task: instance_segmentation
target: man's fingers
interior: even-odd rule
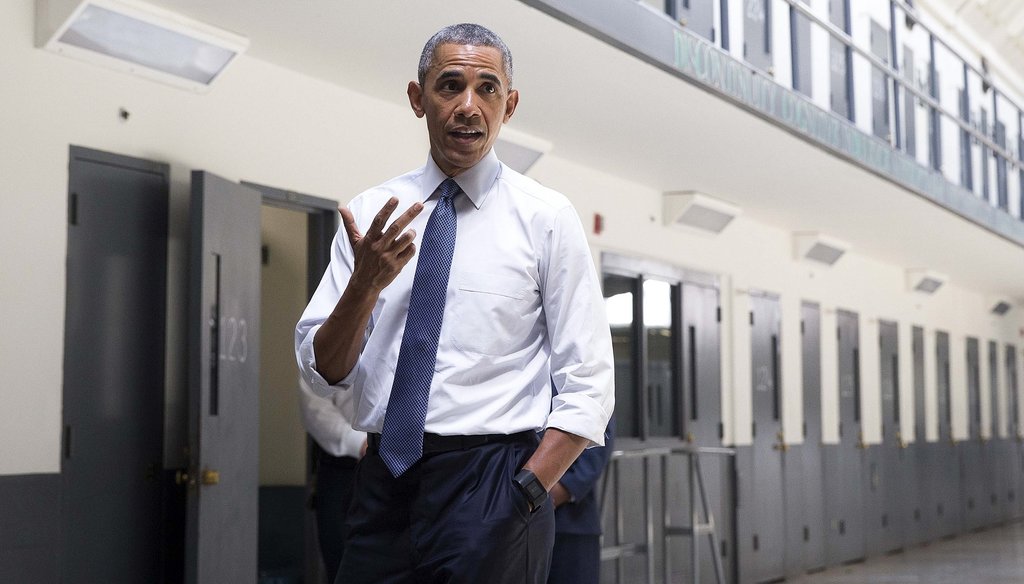
[[[377,214],[372,222],[370,227],[365,235],[372,239],[378,239],[382,234],[383,228],[389,218],[397,206],[399,200],[395,197],[391,197],[383,206]]]
[[[417,202],[412,205],[394,221],[383,235],[385,241],[395,240],[399,235],[423,209],[422,203]]]
[[[400,261],[403,267],[414,256],[416,249],[415,244],[410,242],[407,247],[400,252],[395,256],[398,261]]]
[[[339,212],[341,216],[343,225],[345,229],[351,244],[355,246],[358,241],[362,239],[362,235],[359,231],[356,222],[352,213],[347,207],[339,207]]]

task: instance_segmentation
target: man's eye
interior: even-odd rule
[[[492,94],[497,92],[497,88],[491,84],[487,84],[482,87],[482,89],[485,93]]]
[[[441,89],[445,91],[453,91],[458,89],[457,84],[453,81],[447,81],[441,85]]]

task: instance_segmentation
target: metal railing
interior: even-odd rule
[[[881,26],[888,24],[888,50],[884,57],[867,47],[859,45],[850,34],[851,24],[848,7],[844,26],[837,25],[813,10],[802,0],[761,0],[764,20],[770,28],[772,7],[790,10],[789,55],[771,55],[773,64],[788,58],[796,70],[794,55],[799,50],[810,51],[810,60],[833,58],[828,50],[811,51],[809,47],[799,47],[795,31],[796,15],[828,35],[829,42],[839,42],[847,53],[845,70],[847,88],[836,88],[829,80],[829,91],[849,90],[847,119],[855,123],[856,87],[871,87],[873,70],[883,75],[885,86],[884,126],[890,130],[886,135],[874,134],[890,143],[891,147],[942,173],[945,179],[989,200],[991,204],[1009,212],[1011,198],[1016,202],[1016,215],[1024,218],[1024,110],[1003,91],[999,89],[989,73],[984,58],[973,60],[964,57],[920,20],[916,10],[904,0],[889,0],[888,23],[875,22]],[[716,37],[709,40],[725,50],[729,46],[728,13],[739,8],[752,9],[746,0],[665,0],[665,12],[686,27],[686,19],[679,16],[683,10],[717,11]],[[903,44],[927,45],[923,78],[919,78],[915,70],[907,71],[901,59]],[[927,139],[917,141],[916,107],[907,107],[911,105],[926,108]],[[868,65],[868,74],[857,74],[864,66],[854,66],[854,57]],[[958,157],[944,156],[946,151],[957,151]],[[768,41],[774,49],[785,44]],[[857,126],[864,134],[874,133]],[[765,73],[774,76],[771,66]],[[790,86],[795,89],[796,74]]]
[[[633,450],[618,450],[611,453],[609,465],[603,477],[600,498],[601,516],[605,517],[609,502],[610,482],[613,486],[613,529],[615,536],[615,545],[606,545],[602,535],[601,561],[616,561],[616,582],[623,583],[625,576],[623,559],[632,556],[644,556],[646,569],[646,583],[655,583],[655,525],[653,499],[651,492],[651,464],[656,460],[660,465],[660,498],[662,513],[661,532],[663,553],[661,559],[664,583],[672,582],[670,540],[674,537],[690,537],[690,583],[700,583],[700,537],[707,536],[717,583],[725,584],[726,578],[719,551],[720,547],[715,519],[709,504],[700,460],[702,456],[735,456],[735,449],[718,447],[702,447],[686,444],[672,447],[651,447]],[[644,517],[643,541],[638,542],[625,542],[622,477],[620,464],[623,460],[640,460],[642,468],[641,483]],[[688,487],[687,508],[688,525],[673,524],[669,496],[671,491],[669,461],[672,456],[685,456],[687,460],[686,483]]]

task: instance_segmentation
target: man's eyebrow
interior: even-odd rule
[[[461,78],[464,76],[462,72],[456,69],[450,69],[441,72],[438,76],[438,80],[443,80],[453,78]]]
[[[502,86],[502,81],[497,75],[490,73],[483,72],[480,75],[481,78],[491,81],[498,85],[499,87]]]

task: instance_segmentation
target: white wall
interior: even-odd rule
[[[302,76],[245,56],[238,61],[209,95],[199,96],[33,49],[33,1],[0,2],[0,152],[0,270],[0,324],[0,368],[4,373],[0,419],[0,475],[59,471],[66,234],[67,147],[72,144],[171,163],[172,189],[169,259],[168,418],[172,426],[181,420],[184,400],[187,200],[190,169],[204,169],[233,180],[244,179],[344,201],[367,187],[421,164],[427,155],[423,125],[405,107]],[[903,269],[851,252],[830,270],[793,260],[790,233],[741,216],[719,237],[706,237],[661,226],[661,192],[558,157],[557,145],[530,173],[573,199],[586,226],[596,211],[605,216],[605,233],[590,236],[595,250],[647,257],[723,276],[723,402],[727,442],[749,443],[751,422],[746,291],[754,288],[780,293],[784,308],[783,386],[786,436],[796,442],[800,437],[799,348],[793,338],[799,300],[819,301],[823,310],[823,417],[826,440],[835,441],[834,329],[836,308],[858,311],[863,319],[885,319],[922,325],[949,331],[955,337],[970,333],[1018,344],[1019,308],[1010,319],[990,319],[985,294],[951,282],[932,298],[906,292]],[[878,411],[877,379],[864,379],[864,411]],[[865,414],[867,440],[878,439],[878,414]],[[901,383],[903,407],[912,408],[912,383]],[[117,119],[121,106],[132,112],[128,123]]]

